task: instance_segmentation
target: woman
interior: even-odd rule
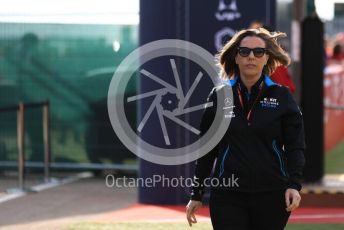
[[[237,33],[224,47],[218,56],[224,77],[228,80],[226,84],[214,88],[207,99],[215,105],[206,109],[202,118],[201,131],[205,133],[213,121],[216,111],[216,106],[226,106],[217,104],[216,94],[220,91],[233,89],[233,110],[229,127],[227,132],[218,145],[206,155],[197,160],[191,198],[187,206],[187,219],[191,227],[196,221],[195,212],[201,207],[206,178],[211,174],[215,158],[216,162],[212,176],[212,180],[216,179],[221,183],[211,186],[209,205],[212,224],[215,230],[224,229],[254,229],[275,230],[284,229],[291,211],[295,210],[299,205],[301,198],[299,192],[301,188],[300,181],[305,160],[303,153],[305,149],[302,115],[287,87],[276,84],[268,77],[278,65],[287,66],[290,62],[290,58],[277,42],[277,38],[284,37],[285,33],[275,32],[269,32],[263,28],[243,30]],[[232,183],[223,183],[225,179],[232,180]]]

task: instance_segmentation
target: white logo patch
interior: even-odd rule
[[[223,116],[226,118],[235,118],[235,114],[234,111],[229,111],[228,113]]]
[[[264,107],[271,108],[275,108],[279,106],[279,103],[277,99],[275,98],[264,98],[264,99],[260,101],[261,106]]]

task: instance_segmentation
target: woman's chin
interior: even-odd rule
[[[257,72],[256,70],[254,71],[246,71],[242,74],[245,76],[249,78],[254,78],[261,75],[261,72]]]

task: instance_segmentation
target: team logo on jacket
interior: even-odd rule
[[[224,117],[227,118],[234,118],[235,116],[235,115],[234,111],[229,111],[227,112],[226,110]]]
[[[230,98],[225,98],[224,102],[224,106],[223,109],[225,114],[224,117],[227,118],[234,118],[235,116],[235,115],[234,111],[231,110],[233,110],[235,106],[233,104],[233,100]]]
[[[271,108],[275,108],[279,106],[279,103],[277,99],[275,98],[269,98],[265,97],[264,99],[260,101],[261,106],[264,107]]]

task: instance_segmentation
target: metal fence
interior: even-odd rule
[[[44,169],[44,181],[47,182],[49,181],[50,173],[50,145],[49,110],[49,103],[47,100],[46,102],[32,103],[20,103],[17,105],[0,108],[0,113],[6,112],[17,111],[17,134],[18,156],[18,184],[20,191],[25,189],[25,131],[25,110],[29,108],[42,108],[42,118],[44,151],[44,161],[43,165]]]

